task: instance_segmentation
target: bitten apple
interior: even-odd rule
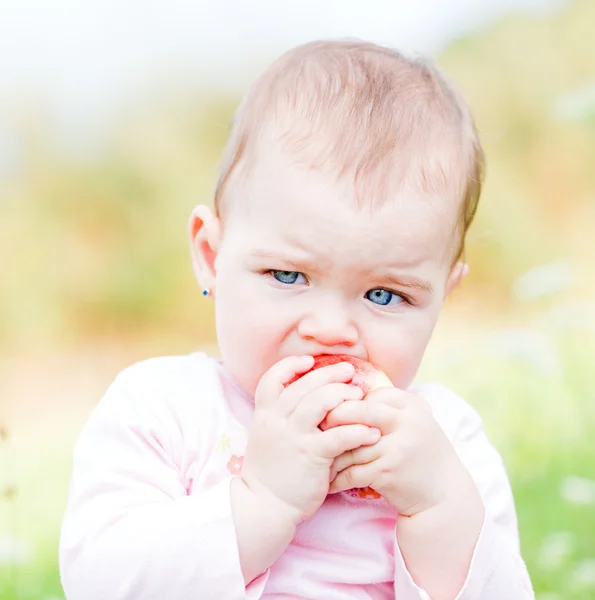
[[[355,367],[355,373],[350,383],[361,388],[364,394],[364,400],[367,394],[380,387],[393,387],[392,383],[386,374],[367,361],[349,355],[341,354],[336,354],[332,355],[319,355],[314,357],[315,361],[313,366],[308,372],[318,369],[325,366],[335,364],[341,362],[347,362],[351,364]],[[377,500],[381,498],[380,494],[370,487],[356,488],[344,492],[349,496],[369,500]],[[328,427],[325,420],[319,424],[320,429],[326,430]],[[293,379],[290,384],[304,375],[302,374]]]
[[[364,393],[364,397],[370,392],[380,387],[394,387],[386,374],[367,361],[350,355],[342,354],[326,354],[314,356],[314,365],[308,372],[318,369],[325,366],[335,364],[341,362],[347,362],[351,364],[355,367],[355,373],[350,383],[361,388]],[[288,383],[292,383],[301,377],[303,374],[296,377]]]

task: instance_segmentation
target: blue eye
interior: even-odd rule
[[[402,303],[404,300],[404,298],[390,291],[381,288],[377,288],[369,291],[365,294],[365,298],[376,304],[384,306],[391,305],[396,305]]]
[[[290,285],[296,283],[299,277],[303,277],[304,281],[299,283],[305,283],[305,278],[303,274],[299,272],[293,271],[288,271],[272,270],[270,272],[276,280],[284,284]]]

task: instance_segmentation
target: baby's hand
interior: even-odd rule
[[[345,402],[330,412],[325,423],[328,428],[358,423],[381,429],[382,438],[375,444],[345,452],[335,460],[332,467],[330,492],[334,493],[352,488],[371,487],[379,493],[403,515],[411,516],[436,506],[456,501],[457,494],[466,493],[472,483],[468,473],[458,457],[450,441],[433,416],[428,404],[423,398],[396,388],[383,387],[371,392],[364,402]]]
[[[314,361],[312,357],[287,357],[277,363],[262,377],[255,394],[255,410],[247,449],[242,468],[242,478],[248,487],[265,501],[277,507],[296,523],[308,518],[319,508],[329,491],[330,470],[334,459],[350,450],[378,442],[380,436],[379,430],[357,423],[342,424],[323,432],[318,426],[330,411],[346,400],[360,401],[363,394],[360,388],[346,384],[353,377],[354,367],[347,363],[338,363],[307,373]],[[304,373],[303,377],[288,385],[296,376]]]

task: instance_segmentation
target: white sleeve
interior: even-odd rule
[[[187,600],[191,598],[230,600],[261,597],[267,574],[255,580],[246,590],[242,576],[230,503],[230,477],[206,491],[188,494],[180,466],[176,461],[181,445],[179,424],[165,411],[160,414],[150,389],[139,390],[123,382],[121,375],[109,389],[90,417],[76,444],[69,500],[62,527],[59,552],[62,585],[68,600]]]

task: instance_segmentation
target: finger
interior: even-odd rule
[[[320,433],[316,438],[317,453],[324,458],[333,459],[347,451],[357,448],[361,446],[374,444],[380,439],[381,435],[380,431],[360,424],[355,424],[336,427]]]
[[[362,446],[353,450],[350,450],[338,456],[333,462],[331,466],[330,480],[332,482],[339,473],[348,468],[354,465],[359,465],[366,464],[380,458],[382,451],[378,443],[367,446]]]
[[[380,387],[367,394],[366,398],[366,402],[384,404],[395,408],[402,409],[407,407],[411,403],[412,399],[417,397],[410,393],[397,388],[385,387]]]
[[[413,408],[427,413],[433,416],[433,411],[430,405],[424,397],[418,394],[413,393],[395,388],[379,388],[366,396],[366,402],[378,404],[384,404],[400,410],[404,409]]]
[[[277,401],[284,389],[286,384],[297,376],[305,373],[312,368],[314,361],[313,356],[302,356],[300,357],[292,356],[281,360],[274,365],[264,374],[259,383],[255,393],[255,405],[265,405]]]
[[[346,383],[352,379],[355,371],[353,365],[345,362],[341,362],[308,372],[299,379],[286,387],[282,395],[284,404],[291,413],[306,395],[320,388],[326,384],[338,382]]]
[[[360,465],[354,465],[338,473],[334,480],[330,485],[329,489],[329,493],[337,493],[346,490],[356,488],[373,487],[373,480],[376,468],[374,461]]]
[[[325,430],[332,427],[343,425],[359,423],[380,429],[383,435],[394,431],[398,423],[398,411],[393,407],[381,402],[368,402],[367,397],[366,400],[357,402],[350,401],[339,404],[329,412],[321,425],[321,429]]]
[[[308,430],[318,426],[325,418],[329,412],[342,403],[346,401],[351,402],[359,402],[363,397],[363,391],[358,387],[344,383],[338,383],[336,382],[325,385],[302,398],[290,417],[299,429]]]

